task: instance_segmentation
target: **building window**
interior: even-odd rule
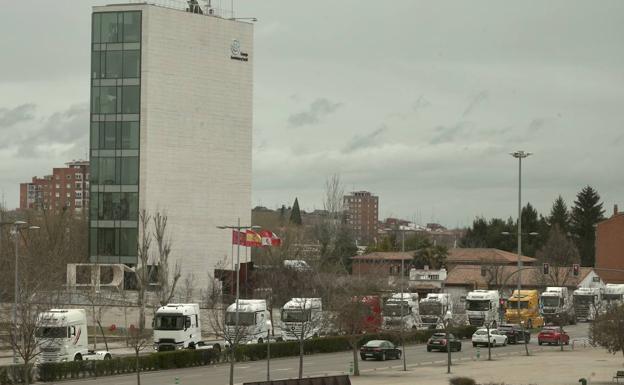
[[[140,42],[141,17],[141,12],[123,12],[123,38],[124,42]]]
[[[60,189],[60,184],[56,184],[55,187],[56,185],[56,189]]]
[[[121,184],[126,185],[134,185],[138,184],[138,157],[125,157],[121,159]]]
[[[135,114],[140,112],[140,86],[122,86],[122,112],[126,114]]]
[[[80,191],[76,191],[75,194],[75,198],[78,199],[82,199],[82,192]]]
[[[129,50],[127,51],[123,51],[123,78],[140,78],[140,50]]]
[[[82,174],[76,174],[75,177],[76,180],[82,180]]]
[[[58,192],[56,192],[55,195],[56,198],[59,198],[60,197],[60,193]],[[58,203],[57,204],[58,206]]]
[[[139,122],[121,122],[121,149],[139,149]]]
[[[71,189],[71,184],[69,183],[67,184],[66,185],[66,189]]]
[[[82,189],[82,183],[80,182],[76,182],[75,185],[75,189],[80,190]]]

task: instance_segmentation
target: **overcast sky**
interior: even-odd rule
[[[508,217],[517,211],[517,161],[507,153],[520,149],[535,153],[523,163],[523,197],[545,214],[559,193],[571,205],[576,193],[588,183],[598,190],[609,214],[614,203],[624,204],[624,1],[468,1],[310,1],[236,0],[236,16],[256,16],[254,105],[253,204],[274,208],[298,198],[303,209],[322,208],[323,183],[329,175],[339,172],[347,190],[369,190],[380,197],[380,217],[397,216],[424,222],[436,221],[448,226],[468,225],[476,215]],[[85,157],[88,150],[89,51],[91,6],[111,1],[30,1],[4,2],[0,18],[0,184],[8,207],[18,206],[19,182],[43,175],[70,160]]]

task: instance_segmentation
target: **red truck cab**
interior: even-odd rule
[[[558,345],[563,344],[568,345],[570,338],[568,334],[559,326],[545,326],[538,335],[538,344],[541,345],[545,343],[549,344],[549,345],[553,344]]]

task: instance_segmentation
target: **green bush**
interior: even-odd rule
[[[133,356],[129,357],[123,357],[100,361],[80,361],[56,363],[46,363],[39,366],[39,380],[45,382],[60,381],[58,380],[106,376],[121,374],[132,373],[136,371],[136,358]],[[153,353],[139,357],[139,364],[140,370],[144,372],[156,370],[160,370],[178,368],[201,365],[207,365],[211,363],[218,362],[219,356],[215,351],[209,350],[180,350],[180,351]],[[2,371],[0,371],[0,381],[2,378]]]
[[[0,385],[8,385],[19,384],[24,383],[24,365],[9,365],[0,367]],[[28,371],[29,375],[29,382],[32,383],[33,381],[32,370],[33,366],[31,363],[29,366],[31,370]]]
[[[449,380],[450,385],[476,385],[476,383],[474,379],[466,377],[454,377]]]
[[[136,372],[136,358],[134,356],[117,358],[103,361],[83,361],[42,364],[39,368],[39,379],[45,382],[92,377],[97,377],[131,373]],[[219,353],[210,349],[204,350],[183,350],[154,353],[140,356],[139,361],[140,370],[145,372],[206,365],[218,362],[225,356],[229,360],[228,352]],[[304,355],[345,351],[351,350],[351,337],[344,335],[321,338],[315,338],[304,341]],[[267,359],[267,343],[238,345],[234,355],[236,361],[254,361]],[[299,341],[271,342],[271,357],[277,358],[282,357],[297,356],[299,352]],[[389,340],[398,345],[401,340],[397,332],[382,332],[356,336],[358,348],[367,342],[374,339],[382,339]],[[405,343],[425,343],[436,330],[409,330],[404,333]],[[476,329],[474,326],[462,326],[452,328],[451,332],[459,338],[470,338]],[[0,368],[0,385],[11,384],[7,379],[14,378],[5,368]]]

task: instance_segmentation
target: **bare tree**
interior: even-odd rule
[[[537,251],[536,257],[540,263],[549,263],[550,266],[548,275],[539,274],[539,278],[546,281],[549,286],[566,286],[572,275],[572,265],[580,262],[580,256],[575,244],[562,232],[557,224],[554,224],[550,230],[549,237],[544,246]]]
[[[0,337],[6,345],[10,346],[23,363],[23,375],[25,383],[29,384],[33,361],[41,352],[41,348],[44,343],[49,344],[55,337],[44,340],[38,338],[39,329],[42,324],[51,322],[51,320],[42,319],[44,312],[55,307],[60,303],[58,290],[62,287],[58,284],[61,280],[57,270],[50,268],[51,262],[41,263],[45,245],[38,234],[26,234],[18,229],[13,232],[14,245],[22,250],[17,261],[18,275],[17,290],[14,297],[15,308],[14,313],[4,312],[0,313]],[[17,267],[13,265],[11,271]]]
[[[156,212],[153,217],[154,231],[154,238],[158,247],[157,264],[157,294],[161,306],[165,306],[174,297],[176,285],[181,275],[181,267],[178,261],[176,262],[171,273],[169,269],[169,257],[171,250],[171,246],[172,242],[171,238],[167,233],[167,215]]]
[[[230,363],[229,374],[229,384],[234,385],[234,368],[236,360],[236,354],[237,346],[248,338],[250,334],[250,327],[237,322],[232,319],[232,315],[227,313],[227,305],[220,303],[214,306],[209,313],[209,323],[217,338],[221,338],[225,341],[228,354],[228,359]]]
[[[138,264],[135,270],[136,281],[138,287],[137,300],[137,304],[139,308],[139,314],[138,327],[129,329],[129,342],[134,351],[136,360],[137,385],[141,383],[139,353],[146,347],[149,337],[145,330],[146,317],[145,315],[147,303],[147,291],[152,280],[149,262],[150,262],[150,249],[152,240],[149,226],[151,215],[145,210],[141,210],[139,214]]]
[[[183,283],[182,281],[182,286],[177,288],[178,293],[178,297],[182,302],[188,303],[192,301],[195,297],[195,292],[196,288],[195,283],[195,275],[191,273],[187,273],[184,278]]]
[[[590,340],[593,346],[599,346],[603,347],[613,354],[620,352],[624,355],[624,305],[622,304],[616,306],[609,306],[605,312],[597,316],[595,320],[590,326]]]
[[[359,343],[364,336],[363,332],[376,332],[381,319],[375,320],[376,317],[381,317],[381,314],[376,314],[371,310],[372,304],[367,302],[374,299],[370,294],[378,292],[379,288],[374,286],[375,282],[368,278],[361,278],[349,276],[336,280],[336,286],[332,295],[332,310],[335,315],[334,322],[339,329],[349,337],[349,343],[352,349],[354,369],[354,375],[359,377],[358,353]]]

